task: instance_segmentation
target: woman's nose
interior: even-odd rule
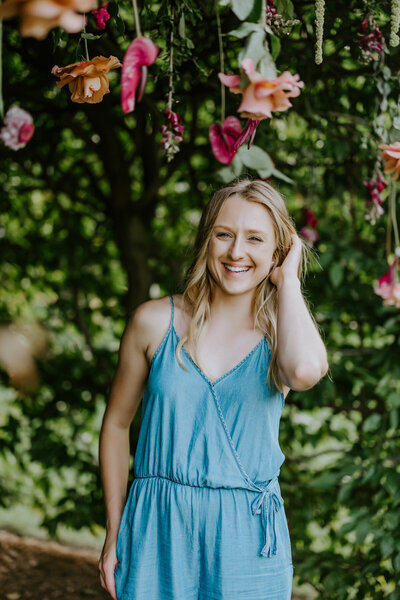
[[[234,238],[230,246],[229,250],[229,254],[232,260],[236,260],[240,259],[243,255],[243,244],[241,239],[238,235],[238,237]]]

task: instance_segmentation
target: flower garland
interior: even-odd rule
[[[315,64],[321,64],[323,60],[323,54],[322,50],[323,38],[324,16],[325,10],[325,0],[316,0],[315,5],[315,13],[316,17],[315,21],[316,29],[316,35],[315,58]]]
[[[391,23],[390,38],[389,42],[392,47],[395,47],[399,45],[400,39],[398,34],[400,23],[400,0],[391,0]]]

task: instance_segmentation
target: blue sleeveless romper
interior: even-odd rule
[[[278,480],[281,466],[285,459],[278,442],[280,418],[284,404],[284,394],[268,389],[266,378],[271,351],[265,336],[250,353],[226,374],[211,383],[183,347],[181,355],[187,370],[182,369],[174,354],[179,338],[174,327],[174,303],[171,295],[171,319],[169,328],[152,359],[146,388],[142,401],[142,419],[134,463],[134,476],[119,526],[116,550],[118,561],[115,571],[117,600],[291,600],[293,566],[289,532]]]

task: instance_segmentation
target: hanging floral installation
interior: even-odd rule
[[[123,112],[127,114],[133,111],[135,107],[135,102],[141,100],[143,95],[147,79],[147,67],[154,63],[159,52],[159,48],[148,38],[140,35],[136,39],[132,41],[126,52],[123,60],[121,80],[121,104]]]

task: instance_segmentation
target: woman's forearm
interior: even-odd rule
[[[326,349],[303,298],[299,279],[292,277],[281,280],[278,286],[278,319],[277,323],[278,337],[278,350],[277,361],[286,384],[295,389],[307,389],[315,385],[327,371],[328,367]]]
[[[106,513],[106,523],[107,535],[109,539],[117,538],[118,530],[123,510],[125,504],[129,471],[130,459],[129,428],[122,428],[107,420],[107,416],[105,416],[101,430],[99,444],[99,454],[100,468],[104,498]]]

